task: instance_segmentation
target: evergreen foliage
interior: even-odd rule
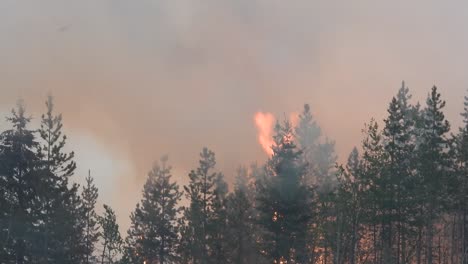
[[[0,264],[82,263],[211,264],[223,263],[244,264],[256,263],[331,264],[468,264],[468,95],[464,101],[463,127],[452,132],[444,114],[445,102],[436,87],[431,88],[424,106],[412,103],[409,89],[403,84],[390,101],[383,122],[372,119],[364,126],[361,146],[352,149],[345,164],[337,164],[334,142],[323,136],[308,104],[304,105],[296,128],[287,120],[276,124],[271,156],[265,164],[240,167],[234,175],[225,175],[216,170],[216,159],[213,151],[203,148],[200,154],[198,167],[190,172],[183,188],[175,181],[166,155],[153,165],[144,184],[141,199],[130,216],[131,223],[124,241],[120,235],[117,216],[110,206],[104,204],[102,216],[95,211],[100,193],[89,172],[82,189],[76,182],[74,151],[68,151],[67,138],[64,133],[61,114],[55,113],[54,100],[50,95],[46,101],[46,113],[41,116],[39,128],[31,128],[31,119],[20,100],[7,119],[8,128],[0,134]]]

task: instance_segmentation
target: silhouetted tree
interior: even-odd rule
[[[449,180],[448,169],[450,163],[447,151],[448,147],[448,143],[446,135],[449,131],[450,127],[442,111],[445,105],[445,101],[442,101],[435,85],[426,101],[426,106],[423,112],[423,126],[418,136],[421,141],[418,148],[418,171],[420,179],[419,187],[422,188],[421,194],[422,194],[422,209],[425,215],[426,245],[426,263],[430,264],[434,263],[434,235],[437,228],[435,225],[437,219],[443,211],[447,196],[447,180]]]
[[[389,116],[385,119],[385,126],[383,132],[385,144],[385,149],[388,154],[388,162],[385,175],[385,180],[379,188],[385,197],[382,201],[383,210],[385,221],[382,237],[385,250],[384,263],[406,263],[408,258],[407,250],[409,246],[406,241],[413,228],[411,221],[417,208],[414,206],[415,202],[410,191],[414,186],[413,164],[415,143],[414,138],[415,123],[411,116],[412,106],[408,103],[411,96],[408,89],[403,82],[396,97],[393,97],[387,111]]]
[[[305,231],[310,219],[310,215],[309,192],[302,180],[304,173],[304,167],[301,157],[301,151],[297,150],[293,137],[291,125],[287,120],[283,125],[277,124],[275,129],[276,133],[274,137],[275,143],[273,147],[273,155],[268,162],[267,169],[267,175],[263,185],[259,187],[257,196],[258,224],[264,230],[261,240],[263,244],[262,250],[270,261],[275,262],[283,261],[303,263],[306,263],[306,242]]]
[[[67,153],[64,150],[67,139],[62,130],[63,127],[61,114],[55,115],[53,97],[49,95],[45,104],[47,109],[46,114],[42,115],[40,128],[38,132],[40,136],[40,143],[38,149],[38,154],[41,159],[41,165],[36,175],[41,178],[40,184],[36,185],[38,198],[41,202],[41,210],[40,217],[43,224],[40,226],[42,235],[43,242],[37,245],[42,247],[41,254],[41,262],[48,263],[61,263],[65,262],[70,263],[79,263],[83,254],[84,246],[81,239],[80,218],[80,210],[81,204],[78,194],[78,184],[69,184],[69,178],[73,175],[76,165],[73,152]]]
[[[255,188],[253,184],[255,180],[252,174],[249,175],[247,168],[243,167],[238,168],[233,192],[228,195],[227,200],[228,237],[228,242],[230,254],[230,261],[235,264],[252,263],[259,263],[257,249],[255,234],[256,232],[254,224],[255,216],[255,211],[254,207],[255,203]]]
[[[41,205],[37,198],[37,191],[36,186],[40,184],[40,179],[35,172],[38,168],[40,159],[37,153],[38,144],[33,131],[28,128],[31,118],[26,116],[25,108],[21,100],[19,101],[16,109],[12,110],[11,116],[6,119],[13,127],[3,132],[0,136],[0,185],[2,189],[0,196],[2,212],[0,222],[1,239],[0,252],[0,258],[6,263],[28,263],[37,260],[37,244],[40,240],[39,231],[37,227],[41,221],[40,214]]]
[[[463,121],[464,126],[460,129],[456,146],[457,150],[456,161],[455,163],[459,178],[460,188],[459,192],[460,205],[460,209],[462,216],[462,229],[461,264],[467,264],[468,262],[468,195],[468,97],[465,95],[464,108],[464,112],[462,113]]]
[[[216,162],[214,153],[206,148],[203,148],[200,157],[199,166],[196,170],[192,170],[189,174],[190,181],[188,185],[184,186],[186,197],[190,202],[190,206],[186,209],[184,213],[186,225],[184,229],[184,243],[190,253],[190,263],[198,264],[197,263],[203,264],[210,263],[209,259],[212,249],[209,248],[208,241],[210,239],[209,226],[213,212],[213,205],[215,197],[215,186],[218,173],[213,172]],[[189,234],[190,238],[186,237]]]
[[[83,225],[83,234],[85,249],[84,256],[85,254],[85,260],[84,262],[88,264],[96,262],[96,258],[94,255],[95,250],[95,246],[99,239],[100,234],[99,232],[98,217],[95,211],[95,207],[98,197],[98,188],[95,186],[93,176],[92,178],[90,170],[86,179],[86,184],[83,189],[81,194],[82,198],[83,209],[82,213]]]
[[[228,186],[224,179],[223,175],[219,173],[214,181],[214,185],[212,209],[213,209],[212,213],[209,220],[208,233],[209,238],[207,242],[210,249],[210,262],[214,264],[216,263],[227,262],[229,254],[228,249],[228,229],[227,225],[228,221],[227,216],[227,200]]]
[[[108,205],[104,205],[105,210],[104,215],[99,217],[99,223],[102,229],[101,237],[102,243],[102,247],[101,264],[108,263],[114,263],[114,257],[121,251],[121,247],[123,242],[119,230],[119,226],[117,223],[115,212]]]
[[[133,214],[132,219],[132,226],[127,234],[133,237],[128,246],[130,249],[129,254],[132,254],[132,259],[138,260],[142,260],[149,264],[157,263],[161,264],[166,263],[172,263],[179,258],[176,252],[179,240],[179,223],[178,218],[182,208],[177,205],[183,195],[179,190],[179,186],[171,180],[171,168],[167,163],[167,157],[162,157],[159,164],[155,164],[149,174],[143,190],[143,198]]]

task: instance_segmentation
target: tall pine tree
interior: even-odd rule
[[[366,216],[364,220],[370,227],[371,247],[373,252],[370,253],[370,259],[375,263],[380,263],[384,262],[383,244],[385,237],[383,230],[387,220],[384,217],[385,198],[380,190],[381,186],[386,183],[386,179],[385,170],[388,158],[388,155],[384,148],[382,134],[377,122],[373,118],[364,130],[365,137],[362,144],[363,151],[362,162],[362,181],[365,186],[366,191],[363,195],[365,205],[364,210]]]
[[[275,129],[276,133],[274,137],[275,143],[273,147],[273,155],[267,165],[267,177],[263,185],[259,188],[257,196],[258,224],[264,231],[261,240],[263,243],[262,250],[270,262],[277,262],[307,263],[306,242],[305,232],[310,219],[309,191],[302,179],[304,176],[304,165],[301,158],[301,151],[298,150],[293,139],[293,132],[290,122],[286,121],[281,126],[278,122]]]
[[[255,229],[254,222],[255,214],[254,203],[254,182],[253,175],[248,173],[247,167],[240,167],[237,171],[233,192],[228,195],[227,200],[228,233],[229,239],[228,241],[230,250],[229,258],[231,262],[236,264],[253,263],[259,263],[256,247]]]
[[[184,227],[183,240],[190,259],[186,259],[187,263],[202,264],[210,263],[210,256],[213,249],[209,248],[210,232],[209,227],[213,213],[213,205],[215,197],[215,187],[218,174],[213,171],[216,163],[214,152],[204,147],[200,155],[199,167],[195,170],[192,170],[189,174],[190,183],[184,187],[186,197],[190,202],[190,206],[184,211],[184,219],[186,223],[186,227]]]
[[[214,264],[227,261],[229,253],[228,250],[228,232],[227,205],[227,200],[228,186],[224,179],[223,174],[219,173],[214,181],[213,202],[212,206],[213,208],[209,223],[208,235],[209,239],[207,242],[210,249],[210,262]]]
[[[385,199],[382,204],[382,211],[385,215],[385,228],[383,237],[386,256],[384,256],[385,263],[404,263],[408,261],[408,246],[406,241],[413,228],[411,221],[417,208],[414,206],[415,202],[410,191],[414,188],[413,165],[415,144],[414,141],[414,122],[411,116],[412,106],[408,103],[411,96],[408,89],[403,82],[396,97],[393,97],[387,111],[389,116],[385,119],[385,126],[383,130],[385,149],[388,154],[388,162],[385,175],[385,181],[381,182],[380,191],[385,193]]]
[[[43,240],[41,254],[42,261],[57,263],[63,262],[74,263],[78,263],[81,259],[83,252],[83,244],[81,243],[80,214],[80,200],[78,194],[78,184],[69,184],[69,179],[73,175],[76,165],[73,152],[67,153],[63,150],[66,144],[66,137],[62,131],[63,126],[61,114],[55,115],[53,97],[49,95],[45,103],[47,111],[41,118],[41,126],[38,132],[40,136],[40,143],[38,151],[41,161],[41,167],[38,173],[41,178],[41,183],[38,187],[39,192],[38,194],[42,202],[41,217],[43,222],[42,231]]]
[[[133,238],[128,241],[127,250],[128,258],[133,259],[138,264],[137,260],[143,261],[148,264],[156,264],[172,263],[178,259],[177,253],[177,249],[179,238],[179,223],[178,218],[182,209],[178,204],[182,195],[177,184],[172,181],[171,168],[167,163],[167,156],[161,158],[160,163],[156,163],[153,168],[149,173],[143,191],[143,198],[133,214],[132,219],[132,226],[128,233]]]
[[[98,217],[96,213],[95,208],[98,196],[98,188],[95,186],[93,177],[91,175],[90,170],[86,179],[86,184],[83,188],[81,196],[82,196],[82,212],[81,216],[83,229],[82,228],[84,247],[84,263],[88,264],[91,263],[95,263],[96,259],[95,254],[95,246],[99,239],[100,234],[99,232]]]
[[[423,120],[422,127],[418,136],[421,142],[417,150],[418,156],[418,172],[420,180],[419,185],[421,197],[421,209],[425,216],[425,259],[427,264],[434,263],[435,252],[434,249],[434,239],[437,228],[436,221],[442,212],[446,204],[448,191],[447,187],[449,178],[448,169],[450,166],[450,162],[447,149],[448,149],[447,133],[449,132],[450,126],[442,110],[445,106],[445,101],[442,101],[441,96],[434,85],[426,101],[426,106],[423,111]]]
[[[1,240],[0,251],[0,258],[6,263],[15,263],[22,264],[37,261],[37,248],[39,233],[38,226],[41,220],[40,215],[41,205],[37,198],[37,190],[36,186],[40,185],[40,179],[36,173],[40,160],[37,154],[37,149],[38,145],[33,131],[28,128],[31,118],[26,116],[25,108],[21,100],[19,101],[16,109],[12,110],[11,116],[6,119],[11,123],[12,128],[5,131],[0,135],[0,185],[2,189],[1,197],[3,210],[0,221]]]
[[[101,264],[105,263],[110,264],[114,263],[114,259],[121,251],[121,247],[123,243],[119,230],[119,226],[117,222],[115,213],[111,207],[107,205],[104,205],[104,215],[99,217],[99,223],[102,229],[101,235],[102,245]]]
[[[455,204],[457,211],[461,219],[459,221],[461,226],[459,230],[461,231],[459,235],[461,239],[459,247],[460,251],[458,260],[463,264],[468,264],[468,96],[464,96],[464,111],[460,114],[463,118],[463,126],[459,129],[459,133],[455,136],[452,154],[454,155],[454,169],[457,176],[456,185],[457,183]]]

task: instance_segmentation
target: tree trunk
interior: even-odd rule
[[[467,243],[466,238],[467,240],[466,231],[467,223],[467,219],[466,215],[467,215],[466,209],[466,205],[465,204],[463,212],[462,235],[462,244],[463,242],[462,251],[462,264],[468,264],[467,257],[466,258],[467,250]]]
[[[357,239],[357,234],[358,216],[355,216],[355,219],[353,219],[352,234],[351,248],[350,257],[350,264],[355,264],[356,255]],[[359,215],[359,214],[360,213],[356,214]]]
[[[422,227],[420,227],[422,226],[418,227],[418,236],[416,253],[417,257],[417,264],[421,264],[422,258]]]
[[[341,238],[341,232],[343,219],[342,214],[341,212],[339,218],[338,222],[338,226],[336,242],[336,254],[334,254],[334,260],[335,264],[339,264],[340,262]]]
[[[433,264],[433,245],[434,233],[433,226],[434,228],[433,221],[433,217],[434,219],[433,212],[433,206],[431,203],[429,210],[427,225],[426,227],[427,235],[426,244],[427,242],[427,264]]]
[[[165,240],[163,236],[161,239],[161,244],[159,254],[159,260],[160,258],[159,262],[160,264],[164,264],[165,258],[164,254]]]
[[[106,251],[107,242],[105,242],[104,245],[103,252],[102,253],[101,264],[104,264],[105,253]]]

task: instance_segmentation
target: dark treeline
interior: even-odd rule
[[[352,149],[346,164],[338,165],[333,143],[323,136],[311,113],[310,107],[306,104],[295,127],[287,120],[276,124],[272,157],[264,164],[238,168],[232,188],[228,187],[223,174],[216,170],[215,153],[205,147],[201,152],[198,166],[188,174],[189,183],[181,187],[173,180],[168,158],[163,156],[150,171],[142,192],[142,198],[130,216],[131,224],[124,240],[121,236],[114,211],[105,204],[101,216],[96,213],[98,190],[89,174],[83,187],[72,182],[75,167],[74,154],[63,151],[67,139],[62,132],[62,116],[54,113],[52,97],[48,98],[39,128],[30,128],[30,118],[20,102],[7,119],[10,128],[0,134],[0,263],[144,263],[148,264],[173,263],[211,264],[226,263],[403,264],[468,264],[468,100],[466,96],[463,114],[464,127],[452,131],[443,111],[445,104],[435,86],[430,90],[425,104],[412,104],[409,89],[403,84],[389,104],[386,117],[380,125],[373,119],[364,127],[361,147]]]

